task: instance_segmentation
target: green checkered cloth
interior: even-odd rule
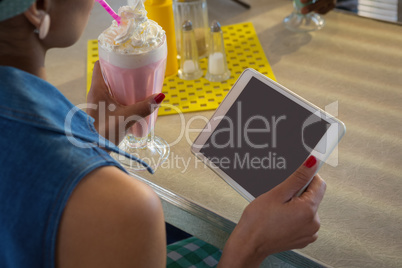
[[[205,242],[194,237],[190,237],[190,238],[177,242],[167,246],[167,268],[197,268],[216,267],[219,261],[222,254],[221,250]]]

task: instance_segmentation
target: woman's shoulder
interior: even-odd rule
[[[89,212],[94,214],[97,213],[104,217],[103,211],[117,214],[123,214],[124,216],[131,215],[135,212],[141,212],[144,216],[147,213],[153,213],[161,208],[161,204],[159,199],[155,192],[147,185],[124,172],[120,169],[114,166],[104,166],[94,170],[85,176],[76,187],[71,195],[65,209],[67,209],[77,203],[80,211],[86,208],[90,210]],[[111,207],[112,210],[108,211]],[[143,211],[139,210],[146,209]]]
[[[56,249],[57,253],[56,257],[58,267],[80,267],[77,263],[83,267],[101,267],[108,264],[114,267],[137,267],[142,263],[146,266],[151,267],[164,266],[166,255],[166,246],[163,213],[161,203],[158,197],[150,187],[128,175],[115,167],[101,167],[88,174],[77,186],[71,195],[64,210],[59,227]]]

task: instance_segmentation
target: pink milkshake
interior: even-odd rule
[[[103,73],[113,95],[118,102],[123,105],[130,105],[143,100],[149,96],[161,92],[163,85],[166,66],[166,60],[167,52],[166,41],[159,47],[147,53],[139,54],[117,54],[106,51],[101,47],[99,47],[99,58]],[[142,121],[135,124],[130,128],[127,134],[131,134],[138,138],[148,136],[153,127],[158,114],[155,112]]]
[[[153,94],[161,92],[163,85],[164,76],[166,67],[167,47],[165,34],[163,30],[156,22],[147,19],[145,10],[140,0],[138,6],[126,6],[119,9],[119,14],[121,17],[121,24],[120,26],[114,21],[112,25],[101,34],[98,39],[98,47],[100,63],[104,77],[113,95],[117,101],[123,105],[130,105],[143,100]],[[152,130],[157,116],[157,111],[143,120],[138,121],[135,125],[131,127],[127,133],[131,139],[135,138],[137,144],[143,138],[147,136]]]
[[[132,105],[162,90],[166,66],[167,48],[165,32],[157,23],[147,18],[143,0],[128,1],[132,5],[121,7],[118,12],[121,18],[119,26],[115,20],[112,25],[99,36],[98,41],[99,58],[103,76],[114,98],[122,105]],[[153,130],[157,116],[157,110],[145,118],[131,118],[137,121],[129,130],[123,141],[119,144],[119,148],[143,160],[155,169],[169,156],[170,148],[166,141],[154,135]],[[131,170],[144,170],[143,166],[124,157],[111,153],[117,160]]]

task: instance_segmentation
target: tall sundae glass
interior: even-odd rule
[[[286,28],[292,31],[297,32],[306,32],[319,30],[324,27],[325,23],[324,18],[315,12],[311,12],[307,14],[302,14],[301,11],[302,8],[307,5],[315,2],[317,0],[313,0],[306,4],[301,3],[300,0],[293,0],[293,6],[294,8],[293,12],[284,19],[283,22]]]
[[[103,76],[112,96],[122,105],[131,105],[143,100],[152,95],[161,92],[163,84],[166,66],[167,49],[165,32],[157,23],[147,18],[145,9],[142,0],[138,0],[132,6],[124,6],[119,9],[120,23],[116,21],[98,37],[98,47],[100,64]],[[119,144],[119,148],[145,161],[153,168],[157,167],[169,156],[170,148],[166,141],[154,135],[154,128],[157,115],[157,111],[144,118],[139,118],[134,115],[130,118],[137,122],[127,131],[123,141]],[[119,155],[111,153],[113,157],[129,169],[134,170],[141,170],[145,169],[141,164]]]

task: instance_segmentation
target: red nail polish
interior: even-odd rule
[[[316,158],[312,155],[305,161],[304,165],[308,168],[309,168],[313,167],[316,163],[317,162]]]
[[[154,99],[157,104],[159,104],[165,99],[165,95],[163,93],[159,93]]]

